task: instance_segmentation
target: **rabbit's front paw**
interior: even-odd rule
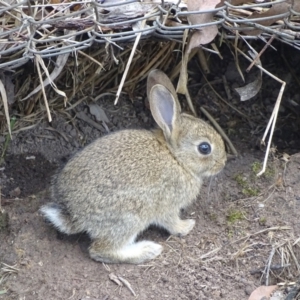
[[[193,228],[195,224],[195,220],[193,219],[188,219],[184,220],[180,220],[180,221],[177,225],[177,233],[176,231],[175,235],[180,236],[184,236],[188,234]]]

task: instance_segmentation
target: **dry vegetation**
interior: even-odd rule
[[[151,38],[140,40],[142,34],[135,34],[131,42],[118,43],[107,41],[101,44],[94,44],[72,53],[62,54],[47,58],[36,55],[31,56],[32,61],[15,68],[6,67],[0,71],[0,91],[2,99],[0,120],[1,134],[6,136],[6,142],[3,148],[1,159],[3,158],[10,139],[9,132],[15,133],[32,128],[47,117],[51,122],[51,116],[56,113],[63,114],[68,121],[81,116],[73,110],[83,102],[94,102],[107,94],[126,93],[132,99],[145,91],[145,80],[150,70],[157,68],[167,72],[172,81],[180,76],[178,90],[185,95],[190,111],[196,113],[186,88],[188,80],[187,63],[193,58],[199,59],[204,78],[209,72],[209,61],[214,55],[223,56],[218,49],[224,43],[230,48],[241,76],[243,72],[239,67],[240,55],[249,60],[249,71],[253,65],[270,76],[282,86],[262,141],[269,135],[264,165],[255,173],[263,173],[266,169],[273,133],[285,83],[264,69],[260,62],[260,58],[264,53],[266,47],[270,47],[274,38],[280,39],[284,33],[298,39],[298,32],[289,29],[268,33],[266,45],[259,54],[241,37],[245,34],[233,28],[233,22],[224,22],[226,26],[214,34],[209,26],[201,31],[209,35],[209,43],[219,34],[212,46],[194,47],[193,42],[204,45],[203,35],[197,40],[196,31],[189,35],[187,30],[183,32],[182,41],[178,38],[167,40]],[[259,248],[263,244],[268,246],[269,251],[267,263],[259,269],[253,270],[253,274],[261,274],[263,284],[268,285],[270,276],[274,276],[285,285],[290,284],[296,288],[289,293],[298,294],[299,282],[286,282],[290,275],[300,273],[299,254],[299,237],[294,237],[288,226],[277,226],[258,231],[231,242],[239,245],[239,250],[229,257],[219,256],[220,247],[199,256],[199,262],[204,263],[214,261],[235,261],[238,265],[238,259],[245,254]],[[0,46],[2,51],[16,47],[28,34],[29,27],[21,27],[20,18],[27,14],[36,17],[42,26],[34,28],[39,38],[35,42],[34,47],[39,51],[52,48],[58,48],[63,45],[62,40],[39,44],[38,40],[57,37],[64,29],[71,33],[76,29],[74,23],[71,28],[66,28],[66,23],[51,24],[51,27],[42,27],[56,14],[65,17],[70,13],[80,17],[80,35],[73,33],[74,40],[78,43],[87,37],[87,32],[97,27],[98,31],[106,33],[128,31],[128,28],[110,28],[104,25],[99,31],[100,18],[94,23],[89,14],[77,13],[89,7],[87,3],[74,3],[63,6],[63,10],[59,10],[56,1],[51,1],[51,6],[18,7],[0,13],[1,20],[8,32],[18,28],[14,41],[2,40]],[[271,9],[262,7],[232,9],[229,14],[236,19],[246,18],[263,17],[275,16],[286,11],[286,7],[274,5]],[[187,17],[181,17],[182,25],[173,15],[161,15],[162,21],[166,26],[180,26],[190,23],[194,25],[212,21],[212,15],[190,21]],[[0,283],[12,274],[19,271],[16,267],[2,263],[0,274]],[[201,111],[206,115],[220,132],[228,144],[232,154],[237,155],[236,151],[230,140],[205,109]],[[0,64],[21,58],[24,53],[23,49],[0,57]],[[181,244],[170,239],[167,243],[169,251],[178,253],[178,261],[172,261],[171,264],[180,264],[181,250],[175,247]],[[261,30],[262,26],[283,25],[283,19],[274,18],[272,22],[258,21],[255,27]],[[207,79],[208,84],[220,100],[242,115],[244,115],[230,103],[230,93],[226,100],[216,92]],[[112,277],[111,280],[130,289],[130,284],[121,277]],[[243,214],[232,213],[227,221],[233,223],[238,219],[244,219]],[[139,23],[140,28],[150,26],[157,17],[153,16],[146,21]],[[189,11],[198,10],[202,7],[193,7],[194,1],[184,1]],[[250,97],[254,96],[260,89],[261,74],[257,77],[256,88]],[[288,22],[299,27],[299,17],[293,16]],[[158,12],[157,6],[152,3],[150,15]],[[252,1],[236,1],[235,5],[252,4]],[[247,87],[240,92],[247,94]],[[0,1],[3,7],[7,6],[4,1]],[[228,35],[237,39],[227,39]],[[225,90],[229,90],[226,86],[226,81],[224,81]],[[248,49],[253,54],[247,55]],[[167,260],[168,251],[164,254]],[[291,5],[288,0],[285,5]],[[252,35],[259,33],[255,30]],[[295,10],[300,8],[295,6]],[[216,5],[215,1],[212,8]]]

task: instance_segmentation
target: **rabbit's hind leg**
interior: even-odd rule
[[[81,232],[82,230],[72,222],[69,215],[65,212],[65,208],[58,204],[54,203],[49,203],[41,207],[40,211],[47,220],[57,229],[61,232],[63,233],[70,234],[75,234]]]
[[[156,224],[163,227],[169,231],[172,235],[180,236],[184,236],[188,234],[193,228],[195,224],[195,220],[193,219],[187,219],[183,220],[179,218],[178,214],[175,213],[171,214],[172,213],[161,216],[159,219],[156,220]]]
[[[145,241],[135,242],[135,236],[127,241],[124,245],[120,247],[116,247],[112,244],[111,247],[104,246],[102,240],[96,239],[92,244],[89,249],[89,253],[91,258],[97,261],[108,263],[121,263],[140,264],[155,258],[162,252],[163,247],[160,245],[150,241]]]

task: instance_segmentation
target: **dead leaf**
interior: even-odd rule
[[[101,122],[109,123],[109,120],[105,112],[99,105],[93,103],[89,105],[89,109],[91,114],[95,116],[95,117],[98,122],[103,121]]]
[[[76,4],[72,6],[71,5],[71,9],[70,7],[71,11],[77,11],[81,9],[82,7],[82,5],[80,4]]]
[[[84,111],[81,111],[76,114],[76,117],[84,121],[90,125],[96,128],[100,131],[104,130],[103,129],[102,126],[90,118],[89,117]],[[104,122],[103,125],[105,124]]]
[[[190,40],[189,44],[187,48],[188,54],[193,48],[210,43],[214,39],[218,32],[218,29],[216,25],[209,26],[203,27],[201,29],[197,29],[193,34]],[[206,10],[213,9],[220,3],[220,0],[189,0],[187,3],[188,11],[202,11]],[[188,16],[188,20],[192,25],[208,23],[213,21],[213,13],[205,13],[201,14],[192,14]]]
[[[273,24],[277,21],[283,19],[283,17],[278,15],[281,15],[285,13],[289,14],[289,9],[291,6],[292,2],[293,1],[289,0],[281,3],[277,3],[273,4],[271,8],[262,12],[256,12],[256,11],[247,19],[250,20],[256,18],[269,18],[271,19],[265,19],[267,20],[255,21],[255,23],[265,26],[269,26]],[[256,29],[249,31],[244,32],[249,35],[258,35],[263,31]],[[294,1],[293,9],[298,12],[300,12],[300,1]],[[274,16],[274,18],[271,18],[270,17]]]
[[[266,297],[268,300],[274,290],[277,289],[277,285],[272,285],[274,286],[261,286],[257,288],[253,291],[248,299],[249,300],[260,300],[265,297]]]
[[[204,27],[201,31],[199,30],[195,31],[192,35],[189,43],[187,49],[188,53],[190,53],[192,49],[196,48],[197,47],[201,47],[201,45],[204,45],[210,43],[214,39],[218,32],[218,29],[216,25],[211,25],[213,26]]]
[[[273,5],[270,9],[261,13],[254,11],[252,15],[247,18],[247,20],[249,20],[257,18],[261,18],[270,17],[274,16],[274,18],[268,19],[267,20],[255,21],[255,23],[265,26],[269,26],[279,20],[282,20],[283,16],[278,17],[277,15],[283,14],[284,12],[288,13],[289,11],[290,4],[289,4],[285,2],[283,3],[277,3]],[[259,35],[262,31],[257,29],[253,29],[255,30],[246,31],[247,35]]]
[[[182,63],[179,80],[178,82],[176,92],[187,95],[187,84],[188,80],[187,67],[188,60],[192,50],[206,44],[211,42],[214,39],[218,32],[218,29],[216,25],[209,26],[203,27],[200,29],[196,29],[192,34],[190,38],[182,59]],[[216,7],[216,5],[220,3],[220,0],[187,0],[188,11],[200,11],[212,9]],[[201,14],[192,14],[188,16],[189,23],[193,25],[197,24],[201,24],[208,23],[213,21],[213,13],[205,13]],[[187,29],[185,32],[183,40],[184,45],[187,34]]]
[[[254,97],[259,91],[261,87],[262,83],[261,76],[260,76],[252,82],[244,86],[239,88],[235,88],[236,92],[239,94],[240,98],[241,101],[245,101],[250,99]]]
[[[240,99],[241,101],[245,101],[250,99],[254,97],[260,91],[262,84],[262,72],[260,69],[257,78],[252,82],[244,86],[239,88],[235,88],[236,92],[240,95]],[[249,51],[250,56],[254,59],[255,59],[258,54],[256,51],[255,53],[253,49],[251,52]],[[262,66],[261,65],[261,61],[257,58],[256,60],[258,65]]]

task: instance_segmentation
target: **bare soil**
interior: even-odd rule
[[[300,200],[300,154],[282,157],[283,152],[290,154],[299,152],[300,144],[297,112],[293,115],[287,107],[287,112],[278,122],[278,129],[274,141],[275,146],[281,145],[279,151],[271,155],[266,173],[260,177],[256,177],[265,154],[257,145],[257,140],[261,137],[277,95],[270,95],[270,81],[266,78],[262,90],[256,100],[241,104],[235,94],[231,103],[253,118],[251,122],[244,120],[223,103],[216,102],[214,95],[208,87],[201,89],[193,87],[195,104],[198,110],[200,103],[209,109],[229,135],[240,154],[238,158],[230,160],[222,173],[206,182],[197,201],[183,213],[183,218],[190,217],[196,219],[196,226],[188,236],[181,238],[171,236],[164,230],[152,227],[143,233],[139,238],[153,240],[163,245],[164,250],[161,256],[145,265],[107,265],[95,262],[89,258],[87,251],[90,241],[86,235],[65,236],[59,233],[43,220],[39,212],[40,206],[49,200],[47,192],[53,173],[65,164],[67,159],[86,144],[106,133],[106,129],[99,130],[80,119],[67,120],[60,114],[55,115],[51,126],[46,122],[42,122],[34,128],[16,135],[10,145],[0,175],[2,213],[0,223],[0,299],[10,300],[15,299],[43,300],[62,299],[87,300],[130,299],[184,299],[215,300],[219,299],[234,300],[248,299],[252,291],[260,285],[283,283],[280,287],[286,295],[298,279],[299,274]],[[103,108],[109,120],[107,127],[111,131],[123,128],[139,127],[148,128],[154,124],[144,101],[140,100],[132,102],[124,98],[116,108],[113,104],[113,98],[107,96],[96,103]],[[226,74],[232,88],[236,82],[237,75],[229,64],[214,75],[217,79],[222,74]],[[299,91],[291,81],[286,98],[293,94],[293,101],[300,100]],[[85,102],[76,108],[77,112],[83,111],[93,121]],[[223,84],[215,86],[221,94],[225,95]],[[270,64],[269,69],[277,69]],[[269,264],[270,270],[265,269]]]

